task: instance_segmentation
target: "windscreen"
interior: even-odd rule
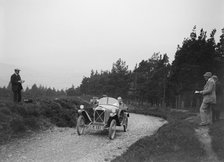
[[[99,105],[106,105],[104,104],[108,105],[106,104],[110,105],[119,106],[119,104],[118,100],[114,99],[116,98],[107,97],[103,97],[105,98],[101,98],[99,101]]]

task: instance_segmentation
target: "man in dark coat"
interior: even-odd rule
[[[213,122],[218,121],[220,118],[220,112],[222,107],[223,93],[223,87],[220,81],[219,81],[217,76],[215,75],[212,76],[215,82],[216,86],[216,104],[213,108],[212,114],[212,118]]]
[[[21,78],[19,74],[20,70],[19,69],[15,69],[15,73],[12,75],[10,80],[12,88],[13,94],[13,98],[14,102],[21,102],[21,94],[22,88],[23,90],[22,83],[25,81],[21,80]]]

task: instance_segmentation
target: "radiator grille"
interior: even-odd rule
[[[95,122],[104,122],[104,116],[105,114],[103,110],[96,110],[95,113]]]

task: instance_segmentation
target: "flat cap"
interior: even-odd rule
[[[211,72],[207,72],[202,76],[207,77],[211,77],[212,75],[212,73]]]
[[[17,71],[22,71],[20,69],[16,68],[16,69],[13,70]]]

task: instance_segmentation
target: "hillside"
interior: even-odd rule
[[[69,88],[73,85],[78,86],[73,82],[81,82],[81,79],[81,77],[83,74],[75,72],[76,71],[62,69],[59,67],[50,67],[46,69],[36,69],[31,67],[23,66],[19,66],[2,63],[0,61],[0,87],[7,86],[9,82],[10,78],[10,76],[14,73],[14,69],[17,68],[21,69],[20,73],[22,78],[26,82],[22,85],[25,87],[30,87],[34,84],[41,85],[48,87],[59,89],[64,89]],[[76,80],[80,80],[80,81],[78,81]]]
[[[15,67],[15,66],[7,64],[1,63],[0,64],[0,87],[7,86],[9,82],[10,78],[10,76],[13,72],[13,70]]]

